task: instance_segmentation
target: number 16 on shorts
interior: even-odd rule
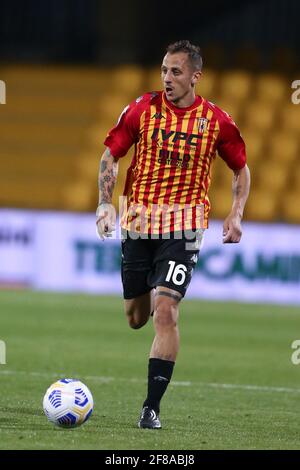
[[[186,277],[187,268],[186,266],[182,264],[177,264],[177,266],[175,261],[168,261],[169,267],[166,278],[165,277],[166,282],[172,282],[176,285],[180,286],[180,285],[184,284]]]

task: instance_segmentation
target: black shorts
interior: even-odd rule
[[[197,263],[199,251],[203,235],[203,230],[194,232],[194,240],[189,236],[182,236],[178,239],[174,233],[171,239],[144,239],[140,238],[134,239],[130,237],[128,232],[123,232],[122,247],[122,258],[121,271],[123,287],[124,299],[131,299],[149,292],[154,288],[158,286],[164,286],[179,292],[184,297],[188,286],[191,280],[193,269]]]

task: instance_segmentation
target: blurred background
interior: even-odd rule
[[[60,216],[95,212],[98,199],[97,179],[99,160],[104,149],[103,141],[107,132],[115,123],[122,109],[133,99],[147,91],[160,89],[160,65],[166,45],[178,39],[189,39],[202,47],[204,63],[203,76],[198,87],[198,92],[231,114],[241,131],[248,149],[248,162],[252,175],[252,189],[245,213],[245,222],[279,224],[285,247],[291,246],[290,238],[284,238],[282,227],[295,231],[300,223],[300,168],[299,164],[300,128],[300,105],[292,104],[292,82],[300,78],[300,38],[299,23],[300,5],[297,0],[227,1],[176,3],[149,1],[110,2],[106,0],[52,0],[48,2],[12,0],[1,4],[0,29],[0,79],[6,83],[6,105],[0,105],[0,205],[7,210],[1,213],[2,222],[1,241],[6,263],[12,264],[11,243],[29,243],[33,233],[8,228],[22,225],[20,217],[6,224],[9,208],[45,211],[63,211]],[[221,221],[230,211],[232,174],[221,159],[217,159],[214,166],[210,197],[212,204],[211,218]],[[130,154],[121,161],[114,203],[118,206],[117,198],[123,189],[125,174],[131,158]],[[295,247],[288,264],[298,283],[300,276],[299,257]],[[267,262],[267,275],[277,269],[277,255]],[[11,276],[2,272],[2,283],[11,282]],[[270,238],[279,233],[273,224]],[[3,272],[11,272],[7,265]],[[26,281],[20,276],[21,285]]]

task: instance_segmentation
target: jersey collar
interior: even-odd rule
[[[184,113],[188,111],[190,111],[196,108],[201,104],[203,100],[202,97],[201,97],[197,95],[196,96],[194,103],[188,107],[178,107],[176,106],[167,99],[165,95],[165,92],[163,92],[162,95],[164,104],[176,113]]]

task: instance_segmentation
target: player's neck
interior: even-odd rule
[[[196,96],[194,92],[193,91],[185,95],[177,100],[171,101],[171,103],[175,106],[179,108],[187,108],[193,105],[196,99]]]

